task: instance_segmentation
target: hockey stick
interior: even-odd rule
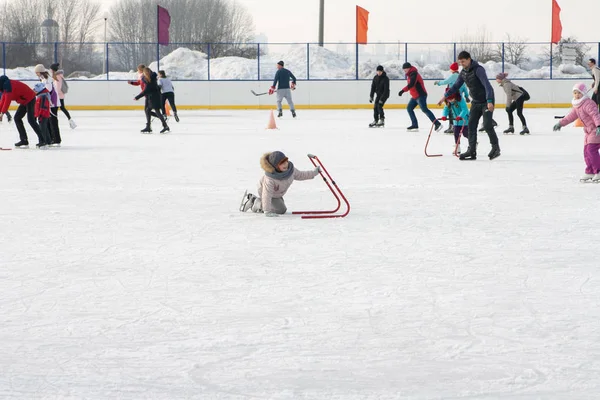
[[[311,215],[302,215],[302,219],[313,219],[336,218],[342,218],[348,215],[350,211],[350,205],[347,199],[320,160],[316,155],[309,154],[307,155],[315,167],[320,166],[321,170],[320,174],[338,203],[336,209],[332,211],[307,211],[293,212],[293,214],[313,214]],[[347,209],[343,214],[335,214],[339,209],[341,204],[340,197],[344,202]],[[328,180],[328,178],[331,182],[331,185]]]
[[[427,150],[429,142],[430,142],[430,138],[436,123],[437,122],[439,123],[437,119],[432,123],[432,126],[429,133],[425,147],[424,152],[427,157],[439,157],[444,155],[442,154],[428,154]]]
[[[256,96],[261,96],[269,94],[269,92],[259,93],[257,93],[253,90],[251,90],[251,93]],[[273,93],[277,92],[277,91],[276,89]]]

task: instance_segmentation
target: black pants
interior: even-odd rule
[[[58,107],[52,107],[51,109],[50,124],[51,143],[61,144],[61,138],[58,118],[57,113],[58,115]]]
[[[593,93],[592,98],[592,99],[598,106],[600,111],[600,87],[599,89],[599,93]]]
[[[40,128],[41,134],[41,138],[40,143],[43,143],[48,144],[52,143],[52,138],[50,132],[50,118],[43,118],[39,117],[38,120]]]
[[[488,111],[487,107],[487,103],[476,103],[472,102],[470,111],[468,127],[469,137],[469,147],[476,150],[477,140],[477,130],[480,118],[483,118],[483,126],[488,135],[492,145],[498,145],[498,138],[493,126],[493,112]]]
[[[381,119],[385,119],[384,107],[385,103],[381,104],[379,103],[379,99],[376,99],[374,103],[374,121],[376,122],[380,120]]]
[[[175,93],[173,92],[169,92],[165,93],[161,93],[161,101],[162,106],[161,109],[162,113],[166,115],[166,110],[165,105],[166,107],[166,102],[168,99],[171,108],[176,115],[177,111],[177,110],[175,102]]]
[[[527,125],[526,120],[523,114],[524,102],[524,96],[520,96],[517,100],[513,101],[506,109],[508,115],[509,121],[509,126],[514,126],[514,121],[513,112],[516,110],[519,118],[524,128]]]
[[[15,124],[19,133],[20,139],[23,142],[28,143],[28,139],[26,131],[24,126],[23,119],[24,116],[27,115],[27,119],[29,124],[32,128],[38,137],[38,140],[42,140],[40,128],[35,117],[35,103],[36,99],[35,98],[25,105],[19,105],[14,117]]]
[[[151,118],[154,117],[158,118],[161,122],[164,128],[165,127],[167,126],[166,122],[160,110],[160,107],[155,107],[155,106],[149,97],[146,97],[145,107],[145,111],[147,123],[147,127],[151,127]]]
[[[65,115],[66,117],[67,115],[68,120],[71,120],[71,117],[69,111],[66,109],[64,99],[60,99],[60,108]]]
[[[3,113],[6,115],[9,122],[11,121],[12,117],[9,111],[7,109],[6,113]]]

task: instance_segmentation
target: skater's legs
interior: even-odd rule
[[[282,111],[282,102],[284,98],[284,93],[285,89],[278,89],[277,93],[276,91],[277,99],[277,109],[278,111]]]
[[[65,102],[64,99],[60,99],[60,108],[65,115],[70,121],[71,117],[69,111],[67,110],[65,106]]]
[[[292,99],[291,89],[287,89],[284,93],[285,98],[289,106],[291,111],[295,111],[295,107],[294,103]]]
[[[436,121],[436,119],[433,113],[428,109],[427,104],[427,95],[423,95],[418,98],[417,101],[420,107],[422,112],[429,118],[432,123]]]
[[[31,102],[27,104],[26,109],[28,122],[38,137],[39,138],[41,138],[41,131],[36,119],[35,114],[35,97]],[[24,140],[27,141],[26,134]]]
[[[468,124],[469,138],[469,145],[472,149],[476,149],[477,139],[477,133],[479,121],[482,115],[483,109],[486,105],[477,103],[472,103],[470,111]]]
[[[411,126],[416,127],[418,127],[418,123],[414,110],[418,103],[416,99],[411,98],[408,103],[407,106],[407,111],[411,120]]]
[[[52,138],[52,143],[61,143],[61,138],[58,118],[57,115],[59,107],[52,107],[51,109],[50,124],[50,131]]]
[[[493,126],[493,112],[487,109],[487,103],[482,106],[485,107],[483,114],[483,121],[485,130],[489,137],[491,145],[498,145],[498,139],[497,135]]]
[[[23,121],[23,117],[27,114],[27,107],[24,105],[19,105],[14,117],[15,126],[16,126],[19,133],[20,140],[26,142],[28,142],[28,140],[26,132]]]
[[[50,124],[49,118],[40,118],[39,120],[39,124],[41,133],[41,137],[40,142],[42,143],[49,144],[52,142],[52,138],[50,133],[49,122]]]
[[[165,93],[161,94],[161,111],[163,115],[166,115],[166,107],[167,95],[168,94]]]
[[[276,214],[286,214],[287,208],[283,199],[284,198],[272,198],[271,202],[272,212]],[[253,205],[251,209],[252,212],[259,213],[264,212],[262,205],[262,199],[257,197],[254,201]]]
[[[600,144],[593,143],[585,145],[584,150],[584,157],[586,164],[586,174],[596,174],[600,173]]]
[[[177,113],[177,109],[175,101],[175,93],[173,92],[167,92],[169,93],[165,93],[164,95],[169,102],[170,106],[174,113]]]
[[[516,104],[516,108],[517,114],[521,122],[523,127],[527,126],[526,120],[523,114],[524,104],[524,96],[520,96],[515,103]]]

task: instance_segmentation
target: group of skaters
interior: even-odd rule
[[[447,86],[444,96],[437,105],[445,104],[441,119],[436,117],[427,105],[427,91],[422,77],[416,68],[407,61],[402,67],[408,84],[397,95],[402,96],[408,92],[411,97],[406,107],[412,124],[406,130],[412,132],[420,130],[414,109],[418,106],[432,123],[436,131],[443,129],[440,120],[449,122],[449,126],[445,133],[454,134],[457,145],[461,134],[469,140],[469,146],[466,152],[460,154],[460,160],[476,160],[477,132],[487,131],[492,147],[488,156],[491,160],[500,156],[500,149],[495,128],[497,124],[493,119],[495,100],[494,90],[490,84],[485,70],[477,61],[473,60],[468,52],[462,51],[458,56],[458,61],[450,65],[450,75],[447,79],[434,82],[434,85]],[[507,73],[499,73],[496,77],[496,81],[506,94],[506,110],[510,124],[503,134],[515,134],[513,112],[516,112],[522,124],[521,135],[530,134],[523,112],[524,103],[530,99],[529,93],[523,88],[510,81]],[[373,78],[369,101],[374,104],[374,120],[369,127],[385,127],[385,117],[384,106],[390,95],[390,81],[381,64],[377,69],[377,75]],[[477,127],[481,118],[483,118],[483,125],[478,131]]]
[[[55,63],[50,66],[50,70],[46,69],[43,64],[36,65],[34,70],[40,81],[32,88],[23,82],[11,79],[4,75],[0,76],[0,122],[5,114],[9,123],[14,119],[19,135],[19,142],[15,143],[15,148],[29,148],[29,139],[22,119],[27,115],[27,121],[39,139],[36,147],[43,149],[50,147],[60,147],[62,142],[58,118],[58,110],[60,109],[68,119],[69,125],[74,130],[77,126],[65,105],[65,98],[68,91],[68,85],[65,79],[63,70],[59,69],[60,64]],[[8,110],[13,100],[19,105],[13,118]]]
[[[141,133],[148,134],[152,133],[152,122],[153,118],[158,118],[162,124],[161,134],[168,133],[170,129],[167,123],[168,117],[166,110],[166,102],[168,101],[173,113],[176,122],[180,122],[175,101],[175,96],[174,87],[171,81],[167,76],[164,70],[158,71],[158,74],[143,64],[137,66],[138,80],[128,81],[129,85],[140,86],[142,91],[135,97],[136,101],[144,97],[146,102],[144,108],[146,119],[146,124],[145,128],[141,130]]]

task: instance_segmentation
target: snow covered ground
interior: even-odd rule
[[[72,112],[79,126],[74,132],[63,126],[64,148],[51,150],[16,150],[0,152],[2,175],[0,220],[0,398],[29,399],[597,399],[600,392],[600,275],[595,247],[598,234],[600,186],[577,182],[583,171],[583,133],[579,127],[552,133],[553,118],[566,110],[526,110],[532,136],[501,136],[502,157],[488,162],[489,141],[480,135],[480,161],[461,162],[451,156],[453,137],[435,132],[430,149],[445,156],[427,159],[422,153],[429,127],[419,112],[422,132],[407,133],[408,118],[405,110],[388,110],[386,129],[369,129],[370,110],[300,111],[295,121],[286,112],[276,131],[265,130],[267,111],[180,111],[181,120],[168,135],[141,135],[143,112]],[[274,219],[236,211],[245,188],[254,190],[261,171],[257,162],[264,151],[282,149],[299,169],[309,169],[308,151],[319,155],[351,202],[353,210],[346,219],[308,221],[289,215]],[[333,201],[322,180],[295,183],[285,199],[290,210],[330,207]],[[13,125],[0,124],[0,145],[9,146],[18,139]],[[502,110],[495,116],[504,129],[507,118]]]

